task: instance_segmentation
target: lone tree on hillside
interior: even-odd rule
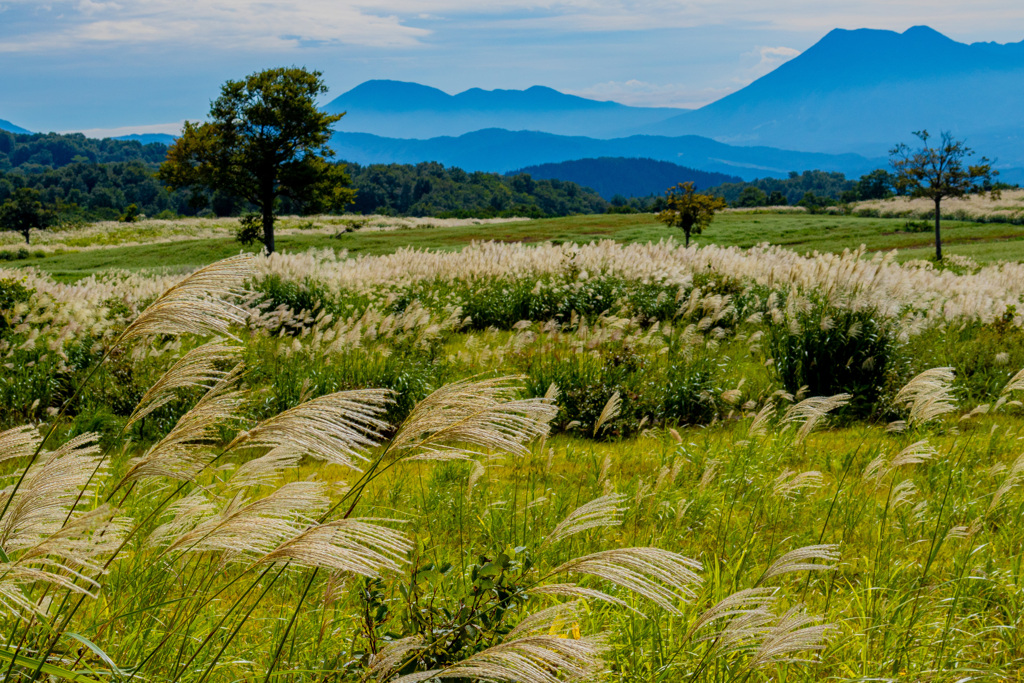
[[[211,103],[209,123],[186,122],[181,137],[169,148],[166,161],[160,167],[158,177],[172,188],[199,187],[246,199],[258,208],[262,226],[260,239],[270,254],[274,251],[274,208],[278,197],[289,197],[310,212],[339,208],[354,201],[355,192],[348,188],[350,180],[343,167],[327,162],[334,154],[327,146],[333,125],[343,115],[331,115],[318,110],[315,99],[328,91],[319,72],[294,67],[270,69],[255,73],[240,81],[228,81],[221,87],[221,95]]]
[[[701,234],[710,224],[716,211],[728,207],[724,199],[705,194],[697,193],[693,182],[685,182],[667,190],[665,200],[666,208],[658,214],[659,220],[670,227],[677,227],[683,230],[685,237],[685,245],[688,246],[691,234]]]
[[[960,197],[972,192],[984,191],[998,171],[993,171],[990,160],[982,156],[978,165],[966,165],[966,159],[975,153],[961,140],[955,140],[949,132],[942,133],[940,145],[929,146],[930,134],[925,130],[913,132],[921,141],[921,149],[913,150],[903,142],[890,150],[890,161],[895,173],[895,187],[902,193],[917,197],[931,198],[935,206],[935,234],[936,260],[942,260],[940,225],[941,200],[947,197]]]
[[[20,232],[24,237],[26,244],[30,244],[30,229],[43,229],[54,223],[55,215],[43,205],[39,191],[29,188],[18,188],[0,207],[0,228]]]

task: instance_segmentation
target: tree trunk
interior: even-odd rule
[[[942,254],[940,230],[940,206],[941,198],[935,198],[935,235],[936,257],[936,261],[942,261]]]
[[[30,229],[26,229],[23,231],[23,235],[25,239],[26,245],[30,245]]]
[[[690,231],[688,230],[684,230],[684,237],[685,235],[684,244],[684,248],[688,247],[690,238]]]
[[[274,253],[275,249],[274,227],[273,204],[273,200],[264,203],[262,210],[263,242],[268,254]]]

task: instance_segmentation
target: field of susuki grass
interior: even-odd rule
[[[569,221],[402,229],[414,246],[422,233],[455,250],[394,249],[393,231],[328,233],[315,225],[280,239],[361,240],[362,255],[329,248],[270,256],[240,255],[193,273],[98,271],[83,260],[52,271],[76,276],[59,281],[47,272],[56,261],[156,248],[120,246],[46,255],[0,270],[0,463],[7,485],[0,497],[0,659],[6,681],[617,681],[1020,680],[1024,662],[1024,455],[1024,265],[951,258],[945,268],[857,249],[805,256],[785,247],[683,246],[643,239],[643,218],[605,216],[588,225],[623,240],[580,245]],[[834,220],[837,234],[869,219],[744,214],[742,226],[796,230]],[[459,235],[482,228],[496,238],[573,234],[562,243],[460,242]],[[195,241],[165,244],[167,258]]]
[[[624,244],[655,242],[675,235],[651,214],[613,215],[605,214],[539,220],[394,218],[377,216],[332,216],[282,219],[278,226],[278,251],[289,253],[328,249],[351,255],[392,253],[401,248],[456,250],[480,240],[537,244],[545,242],[585,244],[608,238]],[[153,269],[181,273],[238,253],[243,249],[234,239],[238,224],[236,219],[186,219],[166,221],[152,219],[130,224],[112,222],[58,230],[34,232],[28,248],[15,233],[0,233],[0,256],[14,266],[33,266],[67,282],[112,268]],[[870,253],[897,250],[899,261],[928,258],[935,249],[927,211],[913,212],[897,199],[879,204],[863,203],[853,207],[854,215],[811,214],[795,208],[784,210],[731,210],[720,213],[707,233],[695,238],[697,243],[747,248],[766,243],[783,246],[804,254],[816,251],[838,253],[864,246]],[[984,263],[1002,260],[1017,261],[1024,259],[1024,226],[992,220],[982,209],[983,200],[975,199],[970,217],[951,203],[950,220],[942,222],[945,252]],[[255,253],[255,246],[243,250]]]

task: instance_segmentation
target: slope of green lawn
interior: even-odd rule
[[[347,250],[349,254],[383,254],[402,248],[459,249],[476,240],[536,243],[547,241],[584,243],[601,239],[612,239],[625,243],[655,241],[671,236],[681,240],[681,232],[666,228],[652,214],[596,215],[454,227],[419,228],[377,232],[361,231],[334,235],[323,232],[295,233],[278,237],[278,250],[292,252],[319,249]],[[729,212],[718,215],[707,233],[694,238],[697,243],[747,247],[765,242],[791,248],[799,252],[837,252],[865,245],[869,251],[899,250],[899,259],[930,258],[934,251],[933,233],[907,231],[907,220],[790,213],[755,213]],[[229,237],[63,252],[9,263],[13,266],[34,266],[64,280],[74,280],[108,268],[188,270],[254,247],[244,248]],[[982,262],[1024,259],[1024,226],[995,223],[950,222],[943,224],[944,254],[961,254]]]

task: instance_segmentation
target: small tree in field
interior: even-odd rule
[[[688,246],[691,234],[701,234],[710,224],[716,211],[720,209],[725,209],[727,205],[724,199],[696,192],[694,183],[690,182],[681,183],[666,191],[666,208],[658,214],[659,220],[670,227],[677,227],[683,230],[685,237],[685,245]]]
[[[961,140],[955,140],[949,132],[941,133],[941,143],[935,146],[929,146],[928,141],[931,137],[926,130],[913,132],[921,141],[921,149],[913,150],[903,142],[890,151],[890,161],[896,175],[895,187],[903,193],[916,197],[926,197],[931,199],[935,206],[934,224],[935,232],[936,260],[942,260],[940,225],[941,200],[947,197],[961,197],[972,192],[983,191],[985,187],[998,172],[993,170],[989,159],[982,157],[977,165],[966,165],[966,159],[975,153]]]
[[[274,251],[274,208],[278,197],[289,197],[309,211],[339,208],[353,201],[355,196],[344,168],[327,162],[334,154],[328,147],[332,125],[342,117],[325,113],[316,106],[316,98],[326,92],[320,73],[299,68],[276,68],[255,73],[240,81],[228,81],[222,87],[221,96],[211,103],[209,123],[186,122],[181,137],[169,148],[166,161],[161,165],[158,176],[172,188],[199,187],[246,199],[257,207],[261,216],[262,234],[260,238],[269,253]]]
[[[54,214],[42,204],[40,194],[37,190],[29,188],[20,188],[13,193],[11,197],[0,206],[0,228],[20,232],[25,240],[26,244],[30,244],[30,230],[46,228],[54,222]]]

